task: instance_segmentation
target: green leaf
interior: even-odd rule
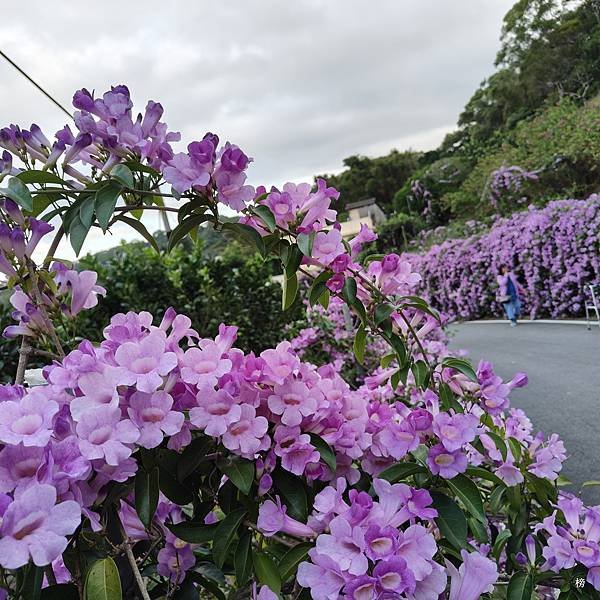
[[[533,592],[533,583],[532,576],[528,573],[521,571],[519,571],[514,573],[509,582],[507,590],[507,600],[531,600]]]
[[[93,220],[94,212],[95,196],[86,196],[83,200],[79,208],[79,217],[84,226],[89,229],[91,227]]]
[[[486,434],[493,440],[496,447],[501,454],[503,461],[506,461],[507,455],[507,449],[505,441],[497,434],[491,431],[487,431]]]
[[[489,502],[491,510],[493,514],[497,514],[503,506],[505,498],[504,497],[507,488],[503,486],[497,486],[491,493],[489,498]]]
[[[507,528],[501,531],[500,531],[494,542],[492,549],[492,556],[497,560],[498,560],[503,549],[512,535],[510,529]]]
[[[394,306],[388,303],[384,303],[378,305],[375,310],[374,315],[374,321],[377,326],[390,317],[390,316],[395,310]]]
[[[181,483],[198,468],[202,462],[206,461],[206,456],[209,452],[214,450],[214,440],[203,436],[193,439],[191,443],[185,448],[177,462],[177,478]]]
[[[309,304],[312,306],[316,304],[319,300],[328,290],[326,283],[331,277],[332,273],[329,271],[322,271],[313,281],[309,290]]]
[[[447,411],[451,409],[451,408],[455,410],[455,412],[460,413],[465,412],[462,406],[450,388],[447,383],[442,383],[439,388],[440,392],[440,400],[443,410]]]
[[[308,257],[311,257],[313,244],[315,235],[313,231],[312,233],[308,234],[302,233],[298,234],[297,239],[297,243],[298,247],[302,254]]]
[[[460,372],[473,381],[477,381],[477,375],[469,361],[462,359],[451,357],[447,357],[442,361],[442,366],[453,369]]]
[[[252,537],[247,531],[241,536],[236,548],[234,556],[234,566],[236,577],[236,581],[239,588],[243,587],[250,578],[252,571],[252,549],[251,545]]]
[[[318,435],[313,433],[310,433],[311,444],[316,448],[320,455],[321,460],[328,466],[332,473],[336,473],[337,465],[336,457],[335,453],[329,444]]]
[[[135,478],[135,503],[136,511],[142,523],[148,528],[150,527],[158,504],[159,494],[159,471],[156,467],[149,472],[140,467],[137,472]]]
[[[247,225],[241,223],[227,222],[223,224],[222,229],[226,231],[230,231],[239,239],[249,244],[257,249],[261,255],[265,256],[265,247],[263,239],[259,233],[253,228]]]
[[[199,600],[200,596],[198,590],[194,584],[192,577],[187,576],[184,580],[178,587],[173,596],[173,600]],[[223,600],[226,598],[223,595]]]
[[[134,178],[132,172],[128,167],[123,164],[118,164],[110,171],[110,175],[112,179],[116,180],[121,183],[126,187],[132,189],[134,188]]]
[[[168,499],[181,506],[183,506],[191,502],[193,498],[191,490],[177,479],[177,464],[181,455],[171,450],[161,449],[157,459],[159,470],[159,487]]]
[[[305,522],[308,515],[308,502],[305,485],[301,478],[280,468],[273,470],[272,476],[274,487],[281,495],[287,507],[287,513],[292,517],[300,521]]]
[[[41,600],[79,600],[79,594],[75,584],[59,584],[55,585],[52,585],[43,589],[40,596]]]
[[[227,598],[223,592],[215,582],[210,580],[198,573],[192,571],[188,571],[188,577],[189,577],[207,591],[218,600],[226,600]]]
[[[357,285],[355,279],[351,277],[346,277],[342,291],[342,296],[349,306],[353,306],[357,299]]]
[[[418,360],[411,366],[411,370],[413,374],[415,381],[416,386],[423,389],[426,388],[429,381],[429,375],[430,377],[429,369],[426,363],[422,360]]]
[[[232,457],[220,459],[217,463],[218,467],[244,495],[248,495],[251,489],[252,484],[254,480],[255,471],[253,462],[242,458],[232,456]]]
[[[54,173],[49,171],[35,170],[25,170],[15,176],[25,184],[46,184],[51,183],[56,184],[65,185],[65,181]]]
[[[272,233],[276,231],[277,227],[275,218],[269,207],[265,205],[260,204],[252,207],[252,213],[259,217],[268,230]]]
[[[510,449],[515,461],[518,462],[521,460],[522,450],[522,445],[518,440],[513,437],[508,437],[508,445]]]
[[[422,466],[413,462],[399,462],[387,468],[378,475],[378,478],[384,479],[392,483],[396,483],[405,479],[417,473],[427,473],[427,470]]]
[[[271,591],[277,594],[281,591],[281,577],[274,561],[267,553],[253,553],[253,562],[256,575],[260,583],[269,587]]]
[[[278,566],[281,577],[281,581],[285,582],[296,574],[297,568],[300,562],[304,560],[308,554],[308,552],[313,546],[313,544],[305,542],[306,543],[300,543],[288,550],[281,559]]]
[[[118,198],[122,190],[122,186],[115,182],[111,182],[96,191],[95,198],[94,208],[97,220],[103,232],[106,233],[111,218],[117,203]]]
[[[119,215],[118,220],[126,223],[138,232],[152,246],[157,253],[160,253],[160,249],[155,239],[141,222],[135,219],[128,217],[124,215]]]
[[[40,600],[43,580],[44,578],[44,568],[29,564],[25,569],[23,575],[23,583],[20,597],[27,600]]]
[[[435,520],[442,534],[455,548],[460,549],[467,547],[467,538],[468,528],[466,519],[462,511],[454,501],[444,494],[437,492],[431,492],[433,502],[433,506],[438,512],[438,516]]]
[[[465,474],[471,477],[475,477],[489,481],[499,486],[506,487],[506,485],[498,476],[482,467],[468,467]]]
[[[283,289],[282,300],[282,310],[286,310],[290,308],[293,304],[297,294],[298,290],[298,281],[296,273],[293,273],[290,277],[285,276]]]
[[[587,487],[600,486],[600,480],[588,480],[582,483],[582,487]]]
[[[8,187],[0,189],[0,193],[11,199],[22,207],[25,211],[32,211],[33,207],[33,199],[30,192],[25,184],[19,178],[13,177],[8,181]]]
[[[78,256],[89,231],[90,227],[85,225],[81,220],[77,214],[70,223],[69,232],[69,239],[72,247],[76,255]]]
[[[214,539],[217,524],[207,524],[183,522],[176,524],[165,524],[176,537],[189,543],[198,544],[204,544]]]
[[[366,341],[367,337],[364,325],[362,322],[356,332],[354,340],[353,347],[354,354],[359,363],[363,364],[364,362]]]
[[[214,221],[213,215],[199,214],[195,214],[181,221],[169,235],[167,248],[167,252],[171,252],[171,250],[193,230],[194,230],[203,223],[209,221]]]
[[[122,597],[121,583],[118,570],[112,558],[107,557],[96,561],[91,565],[87,572],[84,590],[84,600],[120,600]]]
[[[390,353],[381,358],[380,362],[380,366],[384,369],[388,368],[392,362],[396,357],[395,353]]]
[[[283,245],[281,252],[281,259],[284,266],[284,271],[286,276],[289,277],[296,275],[303,258],[303,254],[296,244],[288,245]]]
[[[487,521],[484,510],[482,498],[479,490],[476,484],[463,474],[459,474],[451,479],[448,479],[446,483],[461,501],[470,514],[482,523],[487,523]]]
[[[212,551],[214,562],[219,568],[223,567],[237,531],[246,515],[246,509],[240,508],[230,512],[217,526],[214,534]]]

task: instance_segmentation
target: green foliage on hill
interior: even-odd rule
[[[389,215],[389,221],[381,226],[379,247],[400,247],[424,230],[472,219],[487,221],[496,211],[489,198],[490,175],[501,166],[517,166],[536,173],[539,180],[526,182],[517,200],[502,203],[502,210],[507,213],[518,209],[525,203],[543,204],[558,197],[584,197],[600,188],[600,0],[518,0],[504,18],[500,50],[496,60],[497,71],[479,86],[459,116],[457,130],[447,136],[437,150],[423,153],[393,151],[385,156],[374,158],[352,156],[344,161],[345,170],[334,176],[325,176],[329,184],[339,188],[343,204],[372,196]]]

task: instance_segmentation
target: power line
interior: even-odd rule
[[[28,75],[28,74],[11,59],[2,51],[0,49],[0,55],[12,66],[21,74],[51,101],[70,118],[72,118],[72,114],[57,100]]]

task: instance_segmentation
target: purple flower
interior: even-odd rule
[[[493,584],[498,580],[498,571],[495,563],[478,552],[469,553],[462,549],[461,554],[463,561],[458,570],[451,563],[447,562],[447,570],[451,578],[451,584],[449,600],[478,600],[482,594],[493,590]]]
[[[177,357],[175,353],[165,351],[166,343],[166,335],[163,330],[155,329],[139,342],[127,342],[118,347],[115,353],[115,361],[118,365],[123,367],[127,377],[126,383],[130,385],[136,385],[139,391],[151,393],[163,384],[163,378],[177,366]]]
[[[299,427],[287,427],[279,426],[275,431],[274,438],[275,444],[274,453],[281,458],[281,463],[283,468],[297,475],[302,475],[309,463],[318,463],[320,459],[320,454],[310,442],[310,436],[307,434],[301,434]]]
[[[268,438],[265,437],[268,426],[268,422],[266,418],[262,416],[256,416],[256,412],[254,407],[247,404],[241,405],[241,413],[239,419],[229,425],[227,430],[222,438],[222,442],[225,447],[235,453],[247,458],[252,459],[259,450],[268,448]]]
[[[329,526],[331,534],[321,534],[316,540],[316,549],[319,554],[326,555],[339,565],[339,569],[352,575],[363,575],[368,569],[368,560],[364,553],[365,547],[364,531],[358,526],[353,527],[344,517],[338,516],[333,519]]]
[[[5,401],[0,404],[0,441],[13,445],[21,443],[25,446],[45,446],[48,442],[52,433],[52,421],[59,409],[58,404],[54,401],[47,398],[45,394],[37,389],[35,389],[18,401]]]
[[[453,452],[447,451],[442,444],[437,444],[430,449],[427,460],[427,464],[434,475],[438,474],[445,479],[450,479],[465,471],[467,467],[467,457],[460,449]]]
[[[365,553],[367,557],[374,561],[386,558],[394,554],[398,546],[398,532],[396,528],[388,525],[382,527],[376,524],[369,526],[365,533]]]
[[[345,593],[344,598],[348,598],[354,600],[378,600],[380,597],[380,591],[377,579],[367,575],[362,575],[362,576],[352,579],[344,588]]]
[[[192,408],[189,413],[191,423],[196,427],[203,430],[208,435],[215,437],[223,435],[231,424],[238,422],[241,416],[241,407],[231,395],[225,390],[221,389],[216,391],[210,386],[204,386],[197,394],[197,402],[198,406]]]
[[[433,423],[433,431],[447,451],[454,452],[473,440],[478,432],[479,420],[475,415],[462,413],[451,415],[442,411],[435,416]]]
[[[183,425],[184,417],[183,413],[171,410],[173,405],[173,398],[164,391],[158,391],[151,394],[136,392],[130,397],[129,402],[128,414],[132,422],[138,427],[140,434],[137,444],[145,448],[153,448],[160,445],[165,435],[169,436],[174,435],[180,431]]]
[[[169,532],[167,534],[165,547],[160,550],[158,554],[158,561],[157,570],[160,575],[164,577],[168,577],[172,582],[177,584],[182,582],[185,577],[186,572],[194,566],[196,561],[191,544],[179,539]]]
[[[69,500],[56,504],[56,491],[51,485],[37,485],[28,488],[16,497],[13,503],[9,505],[3,516],[0,541],[0,564],[7,569],[16,569],[26,564],[30,557],[37,566],[46,566],[62,554],[67,545],[66,535],[73,533],[81,521],[81,509],[77,502]]]
[[[193,384],[199,387],[216,385],[218,379],[223,375],[231,370],[232,366],[231,360],[222,357],[224,351],[214,342],[211,341],[203,343],[202,348],[191,348],[186,351],[182,359],[181,372],[182,379],[187,383]]]
[[[38,220],[30,216],[29,221],[30,236],[26,246],[25,251],[26,255],[30,257],[40,241],[45,235],[54,230],[54,227],[47,222]]]
[[[404,531],[399,531],[399,543],[396,555],[404,559],[412,572],[416,580],[420,581],[432,572],[432,561],[433,557],[437,551],[437,546],[434,537],[421,525],[412,525]]]
[[[299,565],[297,575],[297,582],[303,587],[311,589],[311,595],[314,600],[338,600],[340,597],[340,591],[345,584],[345,580],[336,561],[326,554],[319,554],[315,549],[309,550],[309,556],[312,562],[303,562]]]
[[[11,492],[17,487],[21,487],[25,488],[38,481],[37,477],[44,455],[44,449],[41,447],[25,447],[21,444],[16,445],[7,445],[0,452],[0,493]]]
[[[276,384],[274,388],[274,393],[268,397],[268,406],[272,413],[281,416],[282,423],[289,426],[298,426],[302,422],[303,418],[311,415],[315,413],[317,409],[317,400],[320,396],[320,392],[315,389],[309,389],[307,385],[301,381],[296,380],[287,382],[283,384]]]
[[[320,232],[316,234],[313,245],[312,252],[312,258],[318,261],[322,264],[326,266],[330,265],[337,257],[345,253],[345,248],[342,242],[342,236],[340,231],[336,229],[332,229],[328,232]]]
[[[98,295],[106,296],[106,289],[96,284],[97,280],[97,272],[86,270],[78,272],[78,271],[66,269],[62,263],[54,262],[51,270],[55,272],[56,281],[59,286],[59,293],[64,294],[71,293],[71,300],[69,314],[73,317],[83,310],[92,308],[98,304]]]
[[[121,412],[119,408],[108,405],[102,405],[91,411],[85,412],[76,427],[76,431],[79,438],[79,445],[82,455],[89,460],[98,459],[104,459],[108,465],[117,466],[130,456],[132,452],[131,445],[139,439],[140,433],[134,424],[129,419],[121,420]]]
[[[410,593],[414,592],[416,585],[415,577],[412,572],[406,561],[399,557],[392,557],[376,565],[373,571],[373,575],[378,581],[380,587],[385,593],[397,595]]]
[[[279,532],[281,532],[298,537],[312,537],[316,534],[309,526],[289,517],[286,513],[286,507],[282,505],[279,497],[276,497],[276,503],[268,499],[260,506],[257,524],[258,529],[267,537],[274,535]]]
[[[121,368],[107,367],[102,373],[94,371],[81,375],[77,382],[77,386],[83,395],[72,399],[69,405],[71,415],[75,421],[79,421],[82,415],[87,411],[92,410],[99,406],[108,405],[115,407],[119,406],[119,395],[116,387],[126,378]]]
[[[200,162],[193,156],[187,153],[178,153],[170,160],[169,165],[163,169],[163,175],[166,181],[171,184],[177,192],[183,193],[192,188],[206,187],[210,180],[210,174],[205,163]]]

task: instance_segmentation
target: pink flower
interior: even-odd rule
[[[28,563],[30,556],[36,566],[46,566],[62,554],[67,545],[66,535],[73,533],[81,521],[81,508],[77,502],[70,500],[56,504],[56,490],[51,485],[35,485],[22,492],[6,510],[2,522],[0,541],[0,564],[7,569],[16,569]]]
[[[519,468],[515,466],[512,460],[503,462],[495,471],[495,474],[508,486],[514,486],[519,484],[524,481],[524,477]]]
[[[241,405],[241,413],[239,419],[229,425],[227,430],[223,435],[222,442],[225,447],[235,453],[251,460],[259,450],[268,448],[268,444],[269,440],[265,436],[268,426],[268,422],[266,418],[261,416],[256,417],[256,412],[254,407],[247,404]]]
[[[316,545],[316,549],[319,554],[326,555],[339,565],[340,570],[351,575],[361,575],[367,572],[368,565],[368,561],[364,553],[365,545],[364,534],[361,528],[357,526],[353,527],[345,518],[338,516],[332,520],[329,526],[330,530],[330,534],[322,534],[317,538]]]
[[[82,455],[89,460],[98,459],[104,459],[108,465],[117,466],[131,455],[132,449],[130,445],[138,440],[140,433],[134,424],[129,420],[121,420],[121,412],[119,408],[108,405],[102,405],[91,411],[84,413],[76,427],[76,431],[79,438],[79,445]]]
[[[0,404],[0,441],[8,444],[15,445],[21,443],[25,446],[45,446],[48,442],[52,433],[52,421],[59,409],[57,402],[48,399],[42,391],[34,389],[18,401],[5,401]]]
[[[405,530],[399,532],[399,543],[396,555],[404,559],[409,566],[414,575],[416,580],[420,581],[430,574],[432,570],[433,557],[437,551],[437,545],[433,536],[421,525],[412,525]]]
[[[312,252],[312,258],[318,261],[322,264],[326,266],[330,265],[337,257],[345,252],[345,248],[342,242],[342,237],[341,232],[337,229],[332,229],[328,232],[320,232],[316,234],[313,245]]]
[[[177,357],[175,353],[165,351],[166,343],[166,333],[159,329],[155,329],[145,337],[138,342],[126,342],[119,346],[115,353],[115,360],[118,365],[123,367],[126,375],[126,384],[135,385],[139,391],[151,393],[163,384],[163,378],[177,366]]]
[[[319,554],[315,549],[309,550],[309,556],[312,562],[303,562],[298,566],[297,581],[302,587],[311,589],[311,595],[314,600],[339,600],[340,596],[340,591],[345,584],[345,580],[336,561],[326,554]]]
[[[259,356],[266,362],[266,373],[271,380],[275,383],[282,384],[287,377],[300,367],[300,360],[292,351],[290,342],[285,341],[279,343],[275,349],[269,349],[262,352]]]
[[[314,389],[309,389],[307,385],[301,381],[295,380],[274,386],[274,393],[268,397],[268,407],[275,415],[281,415],[281,420],[283,424],[290,426],[295,426],[300,425],[304,417],[313,415],[317,409],[317,399],[322,396],[318,390]]]
[[[203,430],[208,435],[214,437],[218,437],[224,434],[230,425],[239,421],[242,413],[241,407],[231,395],[225,390],[221,389],[216,392],[211,386],[206,386],[199,391],[196,398],[198,405],[190,410],[190,421],[196,427]]]
[[[232,366],[231,360],[222,357],[223,351],[215,342],[209,341],[204,341],[202,348],[191,348],[186,351],[183,357],[181,369],[181,378],[187,383],[193,384],[199,387],[206,385],[214,386],[220,377],[231,370]]]
[[[119,395],[116,387],[127,377],[121,368],[108,367],[102,372],[96,371],[85,373],[79,377],[77,384],[83,395],[82,396],[73,398],[69,404],[71,415],[75,421],[80,420],[83,413],[102,405],[109,405],[115,407],[119,405]]]
[[[461,554],[463,561],[459,569],[447,561],[447,570],[451,578],[451,584],[449,600],[478,600],[482,594],[493,590],[493,584],[498,580],[498,571],[495,563],[478,552],[470,553],[462,549]]]
[[[438,444],[430,448],[427,460],[428,465],[431,471],[434,475],[438,474],[445,479],[450,479],[454,477],[458,474],[466,471],[467,465],[467,458],[465,454],[459,450],[452,452],[447,451],[442,444]]]
[[[151,394],[136,391],[129,400],[128,414],[132,422],[138,427],[140,434],[137,444],[145,448],[153,448],[159,446],[165,435],[170,436],[179,432],[183,426],[184,416],[182,412],[171,410],[173,403],[173,398],[167,393],[163,391],[158,391]]]

